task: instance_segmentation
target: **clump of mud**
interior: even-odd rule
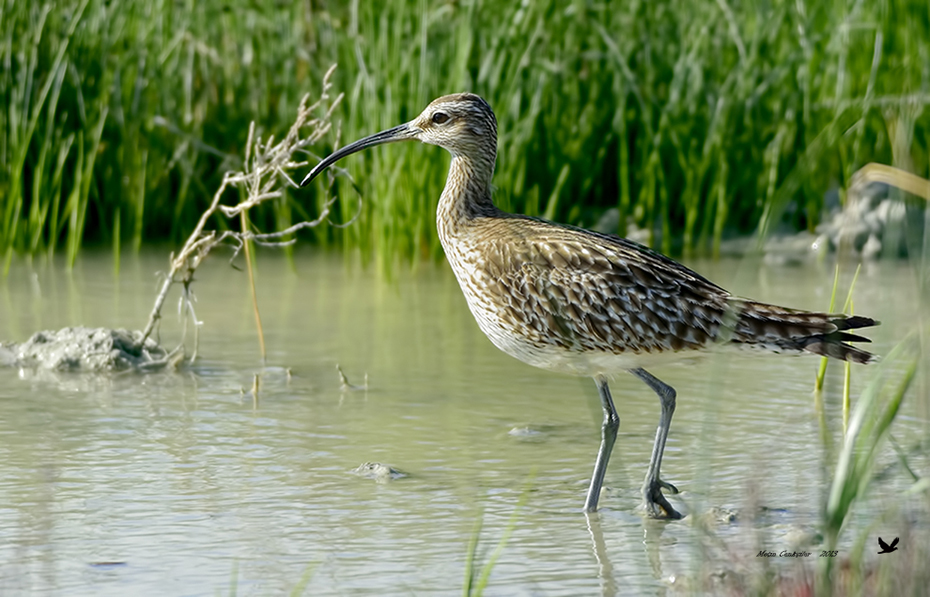
[[[141,343],[142,332],[122,329],[70,327],[54,331],[37,332],[25,342],[0,344],[0,364],[42,370],[86,372],[109,372],[131,370],[148,370],[159,369],[171,363],[171,355],[150,337]]]

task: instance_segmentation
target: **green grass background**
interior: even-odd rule
[[[890,163],[926,176],[930,165],[927,104],[930,98],[930,5],[912,0],[809,2],[702,0],[665,2],[352,0],[348,1],[142,0],[0,0],[0,254],[8,264],[14,254],[38,255],[64,249],[72,262],[82,244],[109,243],[118,251],[155,241],[179,241],[189,232],[227,169],[240,165],[250,120],[266,133],[284,133],[304,92],[315,93],[329,64],[338,63],[334,87],[347,95],[336,117],[344,143],[410,119],[437,95],[469,89],[486,97],[497,112],[501,135],[495,199],[502,208],[590,227],[607,208],[619,207],[621,235],[628,221],[657,232],[652,244],[669,253],[712,252],[725,234],[771,228],[812,229],[821,218],[824,193],[869,160]],[[358,222],[344,230],[325,225],[306,234],[306,241],[355,249],[384,263],[441,255],[432,220],[449,158],[438,148],[404,144],[371,150],[345,161],[363,194]],[[267,231],[316,212],[324,187],[315,184],[250,215],[255,225]],[[350,184],[335,187],[345,197],[339,217],[347,219],[359,208]]]

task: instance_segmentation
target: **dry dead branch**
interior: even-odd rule
[[[331,98],[331,76],[335,69],[335,65],[324,75],[322,92],[318,100],[311,104],[309,93],[301,100],[295,121],[283,139],[275,143],[273,135],[264,140],[256,135],[255,122],[250,125],[243,170],[226,173],[209,206],[203,213],[194,230],[178,253],[169,257],[170,264],[141,337],[143,344],[157,328],[165,301],[172,286],[180,283],[183,287],[178,310],[183,318],[189,317],[194,327],[194,347],[191,359],[196,358],[199,322],[196,316],[191,285],[195,271],[209,253],[220,244],[230,246],[234,249],[233,259],[249,241],[263,246],[282,247],[292,245],[297,239],[284,239],[302,229],[317,226],[327,220],[336,197],[330,195],[323,204],[319,215],[315,220],[299,222],[285,229],[268,233],[255,233],[247,229],[219,231],[206,229],[211,218],[218,212],[230,219],[264,202],[282,197],[284,184],[299,188],[288,172],[308,165],[306,160],[299,156],[308,154],[307,147],[319,142],[332,129],[331,116],[343,98],[343,93]],[[222,205],[221,200],[229,187],[239,187],[245,191],[245,199],[235,205]]]

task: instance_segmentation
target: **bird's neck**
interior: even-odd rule
[[[437,208],[437,227],[442,244],[448,250],[447,243],[460,234],[478,218],[492,217],[501,213],[494,205],[491,199],[491,182],[494,166],[493,155],[490,160],[454,153],[450,166],[448,177]]]

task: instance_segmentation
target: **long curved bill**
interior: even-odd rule
[[[340,148],[325,158],[305,176],[300,186],[305,186],[324,170],[337,161],[349,155],[373,146],[393,142],[408,140],[416,138],[414,129],[406,123],[369,136]]]

